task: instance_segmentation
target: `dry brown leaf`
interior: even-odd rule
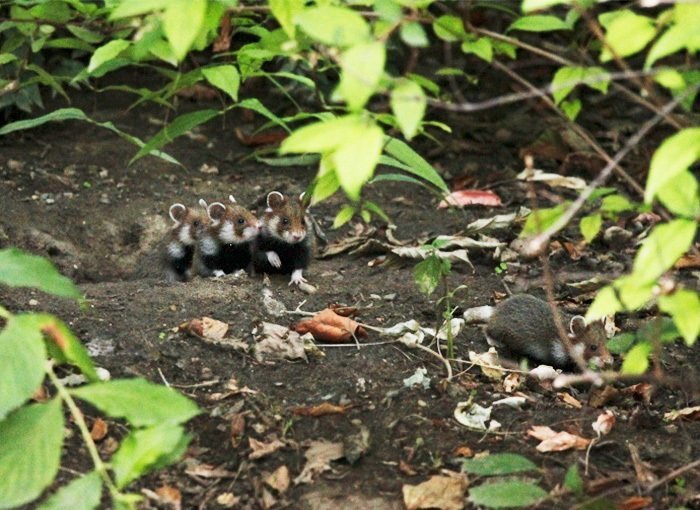
[[[292,409],[292,413],[296,415],[316,417],[332,414],[344,414],[350,406],[348,405],[338,405],[325,402],[315,406],[309,406],[299,407]]]
[[[403,474],[409,476],[415,476],[417,473],[410,465],[409,463],[403,460],[399,460],[399,471]]]
[[[528,435],[540,440],[542,442],[535,448],[541,452],[562,451],[570,449],[577,449],[581,450],[586,448],[590,442],[590,440],[564,431],[556,432],[549,427],[545,426],[533,426],[528,431]]]
[[[639,383],[622,389],[621,392],[624,395],[628,395],[647,404],[650,404],[654,388],[651,384],[647,383]]]
[[[104,420],[100,418],[96,418],[94,422],[90,432],[91,438],[95,441],[100,441],[107,435],[108,431],[108,424]]]
[[[204,317],[201,319],[193,319],[181,325],[179,329],[184,330],[193,335],[201,338],[205,338],[211,340],[221,340],[226,334],[229,328],[228,324],[208,317]]]
[[[289,472],[288,468],[284,464],[264,479],[265,483],[280,494],[284,494],[289,487],[290,483]]]
[[[245,428],[245,413],[235,413],[231,416],[230,425],[230,435],[231,443],[234,449],[240,445]]]
[[[617,510],[641,510],[648,507],[653,504],[653,498],[649,497],[633,496],[617,504]]]
[[[593,430],[599,435],[607,435],[611,430],[614,425],[616,420],[614,415],[611,411],[607,410],[599,415],[596,421],[592,425]]]
[[[577,399],[570,394],[566,392],[561,392],[557,394],[557,398],[565,404],[570,407],[580,409],[584,405]]]
[[[516,391],[521,385],[523,381],[523,377],[517,373],[510,373],[504,378],[503,383],[504,391],[507,393],[512,393]]]
[[[600,408],[606,405],[619,395],[619,391],[611,385],[606,385],[602,387],[595,387],[591,389],[588,403],[591,407]]]
[[[293,329],[298,333],[303,334],[310,332],[314,337],[318,341],[337,343],[347,342],[356,337],[363,337],[368,336],[366,332],[357,322],[350,318],[341,316],[330,309],[326,308],[309,319],[305,319],[295,324]]]
[[[491,191],[477,190],[469,190],[465,189],[452,192],[443,199],[438,205],[438,209],[448,208],[449,206],[462,207],[468,205],[480,205],[492,207],[501,206],[502,202],[500,197]]]
[[[470,458],[474,456],[474,453],[472,449],[467,446],[460,446],[454,449],[454,455],[460,457]]]
[[[227,493],[222,493],[217,496],[216,501],[217,504],[225,508],[232,508],[236,506],[240,501],[240,497],[236,496],[230,492],[225,492]]]
[[[261,458],[271,454],[285,446],[285,443],[276,438],[268,443],[261,442],[253,438],[249,438],[249,444],[252,451],[248,456],[249,460],[253,460]]]
[[[268,131],[251,135],[244,133],[240,128],[236,127],[234,131],[237,139],[243,144],[249,146],[272,145],[277,145],[289,135],[285,131],[279,130]]]
[[[674,268],[679,269],[686,269],[690,268],[695,269],[700,268],[700,254],[690,254],[690,253],[683,256],[674,264]]]
[[[321,473],[331,469],[330,464],[331,461],[340,459],[344,457],[344,448],[342,443],[335,443],[324,440],[310,441],[309,447],[305,453],[305,457],[307,461],[302,471],[294,480],[295,485],[302,483],[311,483],[316,476]]]
[[[647,488],[657,482],[658,478],[652,470],[652,466],[648,463],[642,460],[637,446],[628,441],[627,445],[635,472],[637,480],[641,487]]]
[[[450,476],[434,476],[425,482],[415,486],[409,485],[402,486],[403,497],[407,510],[412,510],[436,508],[442,510],[460,510],[464,508],[464,495],[468,485],[467,477],[463,474],[457,474]]]
[[[155,492],[158,497],[160,503],[167,505],[174,510],[178,510],[181,508],[181,504],[182,496],[180,491],[176,487],[165,485],[158,488]]]
[[[212,465],[201,463],[189,468],[185,471],[188,475],[203,478],[232,478],[236,476],[236,473],[221,468],[217,468]]]
[[[700,406],[696,406],[692,407],[687,407],[683,409],[679,410],[674,410],[664,414],[664,419],[668,421],[674,421],[679,419],[683,420],[692,421],[696,421],[700,420]]]
[[[263,321],[257,324],[253,333],[256,339],[255,350],[255,357],[258,362],[286,359],[291,360],[302,359],[300,360],[308,361],[304,343],[300,335],[295,331],[283,326]]]

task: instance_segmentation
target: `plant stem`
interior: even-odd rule
[[[53,371],[52,363],[48,361],[46,371],[49,378],[55,387],[59,396],[65,403],[69,409],[73,418],[81,433],[84,442],[90,455],[96,470],[100,475],[109,490],[112,497],[114,498],[120,493],[107,471],[107,467],[100,457],[96,446],[91,436],[83,414],[70,394]]]

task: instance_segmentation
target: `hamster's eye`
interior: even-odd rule
[[[285,217],[283,217],[282,220],[281,219],[283,225],[289,225],[290,221],[289,218]]]
[[[590,350],[594,352],[597,351],[598,346],[596,345],[591,345],[590,348]]]
[[[199,220],[194,220],[193,225],[196,228],[198,228],[200,225],[201,224]]]
[[[241,225],[245,224],[245,219],[243,217],[239,217],[237,221],[238,224]]]

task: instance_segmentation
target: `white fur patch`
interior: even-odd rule
[[[273,235],[279,238],[278,233],[278,228],[280,220],[280,218],[276,216],[272,216],[274,217],[270,218],[267,224],[267,230]]]
[[[180,243],[176,241],[172,241],[167,245],[167,249],[168,255],[172,258],[182,258],[184,255],[184,249]]]
[[[219,231],[219,238],[223,241],[227,243],[235,243],[240,241],[235,232],[233,223],[229,221],[225,221],[221,227]]]
[[[281,267],[281,261],[279,256],[276,252],[272,251],[269,251],[265,253],[268,261],[273,267],[277,268]]]
[[[302,283],[306,283],[307,281],[303,276],[303,270],[301,269],[297,269],[292,272],[292,273],[289,285],[294,284],[298,285]]]
[[[194,240],[191,234],[191,225],[183,225],[178,234],[178,238],[183,244],[188,245],[193,244]]]
[[[257,236],[258,232],[258,230],[257,226],[248,226],[250,227],[246,227],[243,231],[243,239],[245,240],[249,240]]]
[[[552,357],[556,362],[558,364],[564,364],[568,361],[569,357],[564,346],[558,340],[552,344]]]
[[[216,241],[212,237],[208,236],[202,239],[200,243],[200,249],[204,255],[216,255],[218,248]]]
[[[485,332],[484,332],[487,342],[490,346],[498,347],[502,347],[502,342],[499,341],[490,336]]]
[[[301,242],[306,236],[306,231],[285,231],[282,235],[283,239],[288,243],[293,244]],[[296,240],[294,237],[295,235],[299,236]]]

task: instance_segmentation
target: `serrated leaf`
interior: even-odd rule
[[[590,243],[598,234],[602,225],[602,218],[601,214],[597,213],[592,215],[586,216],[581,219],[579,225],[581,233],[586,243]]]
[[[0,423],[0,498],[0,510],[18,507],[37,498],[54,479],[58,470],[63,439],[64,423],[60,399],[55,398],[45,404],[32,404],[17,410]]]
[[[473,474],[487,476],[491,476],[504,475],[518,473],[537,469],[537,466],[528,459],[520,455],[509,453],[504,453],[500,454],[492,454],[481,458],[465,459],[462,465],[462,471]]]
[[[427,101],[424,93],[421,87],[411,80],[401,79],[397,84],[392,91],[390,102],[392,110],[403,134],[407,139],[411,139],[417,132],[426,110]]]
[[[163,18],[163,30],[169,42],[178,61],[182,60],[190,49],[203,25],[207,4],[207,0],[170,0],[167,5]]]
[[[310,7],[295,16],[295,22],[312,38],[325,44],[342,47],[348,47],[368,40],[370,35],[369,25],[359,13],[345,7],[329,6]]]
[[[640,342],[631,349],[626,355],[621,368],[621,372],[624,374],[639,375],[644,373],[648,369],[649,363],[648,358],[652,351],[652,345],[648,342]]]
[[[522,17],[511,24],[506,31],[519,30],[533,32],[544,32],[560,30],[571,30],[571,26],[569,24],[553,15],[531,15]]]
[[[404,170],[423,179],[445,193],[449,191],[448,187],[442,178],[432,166],[406,143],[393,137],[387,137],[384,148],[384,152],[395,158],[401,163],[405,165]]]
[[[344,225],[351,220],[355,212],[355,207],[348,205],[344,205],[338,212],[335,217],[334,222],[332,228],[336,229]]]
[[[44,366],[47,356],[41,331],[42,322],[40,316],[33,314],[19,314],[11,317],[0,333],[0,363],[2,367],[0,371],[0,420],[4,418],[8,413],[28,400],[40,386],[45,376]]]
[[[697,292],[687,289],[681,289],[668,296],[661,296],[659,299],[659,306],[660,310],[671,315],[680,333],[688,346],[692,346],[700,333],[700,298]]]
[[[380,42],[374,42],[354,45],[341,55],[341,78],[338,88],[338,92],[347,103],[350,110],[355,111],[361,109],[376,90],[384,69],[386,55],[384,43]]]
[[[123,51],[130,46],[130,42],[122,39],[115,39],[96,49],[91,58],[87,68],[88,73],[91,73],[109,61],[114,59]]]
[[[173,462],[183,454],[190,437],[184,433],[183,426],[161,425],[159,426],[133,431],[123,440],[119,449],[114,455],[111,460],[116,482],[118,488],[123,488],[132,481],[151,470],[162,467]]]
[[[110,13],[110,19],[117,19],[144,14],[165,9],[171,1],[169,0],[121,0],[114,10]]]
[[[54,295],[79,299],[83,296],[80,291],[70,279],[60,273],[50,261],[42,257],[30,254],[15,248],[0,249],[0,283],[15,287],[32,287]]]
[[[633,277],[640,282],[653,282],[672,266],[691,246],[696,232],[697,224],[694,220],[677,219],[667,223],[656,225],[644,241],[635,258],[633,269]]]
[[[62,487],[41,505],[38,510],[92,510],[98,507],[101,498],[102,482],[100,475],[94,471],[86,475],[81,476],[72,480],[69,484]]]
[[[417,22],[410,22],[402,25],[401,24],[400,33],[401,40],[406,44],[412,47],[421,47],[419,48],[427,47],[429,43],[427,36],[421,24]]]
[[[237,69],[232,65],[222,65],[220,66],[210,67],[202,69],[202,73],[207,81],[212,85],[228,94],[234,101],[238,101],[238,94],[240,82],[240,75]]]
[[[362,187],[372,176],[382,150],[383,140],[383,131],[379,126],[370,124],[360,130],[355,132],[351,138],[342,140],[342,144],[330,155],[335,167],[337,176],[341,186],[348,196],[353,200],[358,200]]]
[[[620,57],[625,57],[636,53],[644,48],[656,35],[656,31],[653,19],[639,15],[629,10],[623,10],[613,19],[607,24],[605,37],[607,43],[614,52]],[[611,51],[606,48],[601,52],[600,61],[605,62],[610,61],[613,57]]]
[[[650,203],[661,188],[679,174],[685,171],[696,161],[700,158],[700,128],[687,128],[666,139],[653,155],[650,165],[645,191],[645,202]]]
[[[139,427],[160,424],[180,424],[199,414],[199,410],[196,404],[172,389],[149,382],[143,379],[125,379],[91,384],[70,390],[73,396],[87,401],[110,416],[117,418],[124,418],[133,425]]]
[[[490,508],[494,508],[525,507],[533,504],[547,496],[547,492],[535,484],[517,480],[485,484],[470,488],[468,500],[475,505],[481,505]]]
[[[294,17],[304,10],[304,0],[269,0],[270,9],[284,31],[290,39],[294,39],[296,30],[294,22]]]
[[[441,39],[448,42],[454,42],[463,40],[467,37],[462,20],[461,18],[451,15],[442,15],[433,22],[433,29],[436,35]]]
[[[217,111],[208,109],[185,114],[178,117],[170,124],[166,126],[147,142],[128,163],[131,164],[152,151],[158,149],[197,126],[203,124],[219,114]]]

